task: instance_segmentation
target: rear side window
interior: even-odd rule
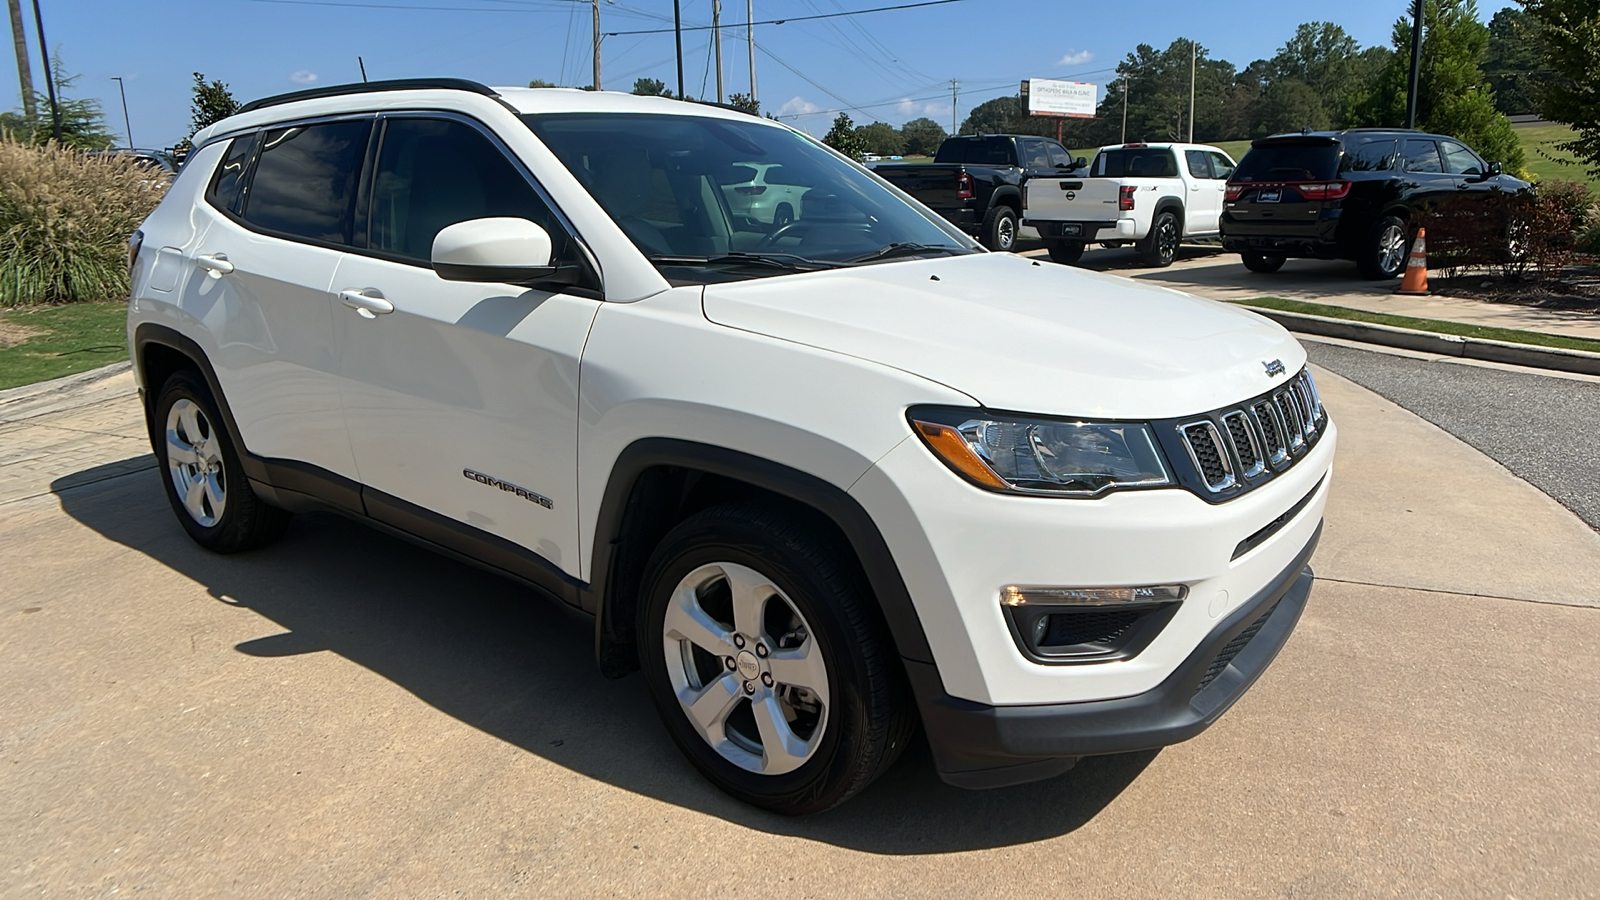
[[[1177,163],[1173,151],[1169,149],[1137,148],[1115,148],[1099,152],[1091,166],[1091,175],[1095,177],[1145,177],[1149,178],[1178,177]]]
[[[1353,171],[1360,172],[1393,170],[1397,145],[1396,140],[1376,140],[1352,146],[1347,145],[1346,151],[1340,165],[1340,172]]]
[[[364,120],[292,126],[265,131],[242,217],[253,225],[276,233],[331,243],[350,244],[356,186],[367,145],[371,122]]]
[[[1186,150],[1185,159],[1190,176],[1196,179],[1211,179],[1213,175],[1208,157],[1203,151],[1193,150]]]
[[[1259,145],[1251,148],[1240,162],[1231,179],[1236,182],[1281,182],[1318,181],[1332,179],[1336,173],[1339,155],[1337,146],[1333,143],[1315,144],[1284,143]]]
[[[441,119],[394,119],[388,120],[384,130],[373,189],[370,224],[371,248],[423,263],[430,262],[434,237],[446,226],[473,219],[491,217],[516,217],[536,222],[549,233],[558,256],[564,245],[564,234],[528,180],[488,138],[466,123]],[[737,176],[749,181],[757,173],[749,166],[735,166]]]
[[[253,134],[232,139],[207,191],[206,198],[214,207],[230,212],[237,212],[245,183],[245,171],[256,146],[258,135]]]
[[[1016,155],[1010,138],[976,138],[976,139],[950,140],[942,144],[935,158],[935,162],[1004,166],[1016,165]]]
[[[1431,140],[1418,140],[1414,139],[1405,141],[1403,153],[1406,171],[1417,173],[1442,173],[1443,169],[1436,143]]]

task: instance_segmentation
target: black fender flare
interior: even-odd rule
[[[215,371],[205,351],[191,338],[168,326],[146,321],[136,327],[133,342],[133,364],[140,385],[152,441],[156,438],[153,432],[155,424],[148,418],[161,385],[150,383],[145,367],[147,350],[151,345],[160,346],[175,351],[189,360],[205,381],[222,417],[224,425],[234,446],[240,450],[241,465],[252,480],[267,481],[267,470],[256,457],[248,452],[239,428]]]
[[[624,533],[630,497],[643,474],[659,467],[673,467],[719,476],[742,482],[805,505],[830,520],[853,549],[877,601],[900,656],[908,660],[932,664],[932,653],[908,591],[887,544],[868,512],[844,490],[797,469],[735,450],[678,439],[643,438],[627,446],[615,460],[602,499],[594,534],[592,579],[586,600],[594,606],[597,660],[607,675],[622,675],[618,663],[631,657],[631,623],[617,623],[613,614],[625,592],[638,590],[637,577],[618,571],[619,551],[629,537]]]
[[[1013,208],[1020,220],[1023,208],[1022,189],[1012,185],[1002,185],[997,187],[991,195],[985,211],[985,216],[997,206],[1009,206]]]

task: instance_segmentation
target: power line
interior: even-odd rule
[[[751,25],[779,25],[787,23],[861,15],[871,13],[944,5],[963,2],[968,0],[925,0],[920,2],[858,10],[752,22]],[[612,32],[607,32],[607,36],[671,33],[674,29],[653,29]],[[705,25],[701,26],[684,26],[682,31],[709,30],[714,26]],[[313,2],[313,0],[253,0],[253,2]]]
[[[493,7],[466,7],[410,5],[374,3],[341,2],[341,0],[245,0],[245,2],[286,5],[372,9],[457,12],[529,13],[540,9],[531,4],[521,8],[509,6]],[[541,0],[549,4],[563,4],[582,3],[586,0]],[[550,8],[567,8],[551,6]]]

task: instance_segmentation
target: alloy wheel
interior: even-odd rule
[[[997,250],[1008,251],[1015,245],[1017,227],[1015,219],[1009,216],[1002,216],[996,227]]]
[[[1399,274],[1406,252],[1404,230],[1397,224],[1391,223],[1384,228],[1379,239],[1380,268],[1386,273]]]
[[[1162,221],[1158,237],[1158,248],[1163,264],[1169,263],[1174,259],[1178,245],[1178,236],[1176,224],[1169,218]]]
[[[227,501],[226,479],[220,438],[202,408],[191,400],[184,398],[174,403],[168,412],[165,430],[166,457],[169,475],[184,509],[198,525],[208,528],[213,526],[223,517]]]
[[[718,562],[700,566],[684,576],[673,590],[663,622],[664,656],[672,689],[686,718],[703,740],[724,758],[743,769],[763,775],[779,775],[796,770],[815,755],[826,731],[830,702],[828,671],[815,635],[794,603],[772,581],[753,569],[732,563]]]

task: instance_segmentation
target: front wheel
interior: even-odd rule
[[[879,625],[868,589],[847,550],[804,516],[752,506],[730,505],[703,510],[674,528],[652,554],[644,583],[638,632],[640,659],[652,697],[672,738],[691,763],[718,788],[745,802],[791,816],[823,811],[853,796],[889,767],[905,747],[915,722],[892,648]]]
[[[1286,257],[1278,254],[1268,254],[1245,252],[1240,255],[1245,267],[1253,272],[1268,274],[1277,272],[1286,263]]]
[[[982,243],[990,250],[1000,252],[1009,252],[1014,249],[1018,231],[1018,214],[1009,206],[997,205],[990,209],[985,218],[982,229]]]
[[[1143,262],[1150,267],[1169,267],[1175,258],[1181,237],[1179,220],[1172,212],[1164,211],[1157,214],[1145,239],[1140,245],[1139,250]]]
[[[1376,224],[1366,246],[1358,260],[1358,266],[1363,277],[1375,280],[1386,280],[1400,277],[1407,263],[1407,230],[1405,221],[1395,216],[1386,216]]]
[[[1065,265],[1071,265],[1077,263],[1085,251],[1086,245],[1082,242],[1076,241],[1052,240],[1047,246],[1049,255],[1053,262]]]

